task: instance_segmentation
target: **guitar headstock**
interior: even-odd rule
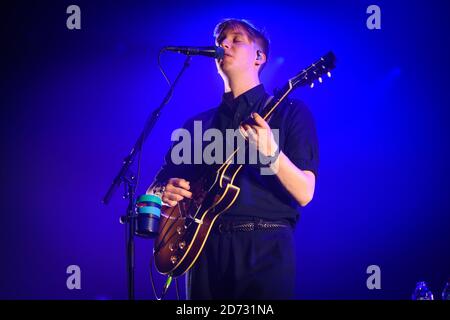
[[[289,85],[291,89],[301,86],[309,86],[312,88],[314,85],[314,81],[318,80],[322,84],[322,76],[326,74],[329,77],[331,77],[331,70],[335,68],[335,64],[336,58],[333,52],[330,51],[325,55],[305,69],[297,75],[289,80]]]

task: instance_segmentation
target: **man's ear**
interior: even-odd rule
[[[255,63],[255,65],[261,65],[265,63],[266,61],[266,56],[261,50],[257,50],[257,55]]]

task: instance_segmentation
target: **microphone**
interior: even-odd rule
[[[224,55],[224,48],[215,46],[199,47],[177,46],[167,46],[162,49],[164,51],[171,51],[187,55],[199,55],[216,58],[217,59],[223,59]]]

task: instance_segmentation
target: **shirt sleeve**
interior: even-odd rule
[[[165,183],[171,178],[182,178],[188,180],[188,171],[187,164],[181,163],[183,164],[174,164],[171,157],[173,147],[177,143],[174,143],[169,149],[166,154],[164,158],[164,162],[155,177],[154,181],[152,185],[156,183]]]
[[[157,173],[154,180],[150,186],[164,184],[171,178],[182,178],[188,181],[191,181],[197,177],[201,172],[203,168],[201,164],[194,164],[193,151],[193,125],[194,119],[190,119],[181,127],[186,130],[190,133],[191,137],[191,155],[189,163],[179,163],[175,164],[172,160],[172,150],[180,141],[173,142],[171,146],[165,155],[163,164]]]
[[[306,105],[300,101],[296,100],[291,100],[291,109],[288,116],[287,125],[288,130],[286,137],[285,147],[283,151],[288,157],[299,169],[312,171],[317,179],[319,164],[319,148],[316,127],[313,115]]]

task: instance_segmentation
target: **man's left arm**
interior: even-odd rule
[[[292,163],[288,157],[281,151],[280,152],[274,163],[271,164],[271,169],[273,170],[280,182],[299,204],[303,207],[307,205],[312,199],[314,195],[315,183],[315,177],[314,173],[308,170],[302,170]]]

